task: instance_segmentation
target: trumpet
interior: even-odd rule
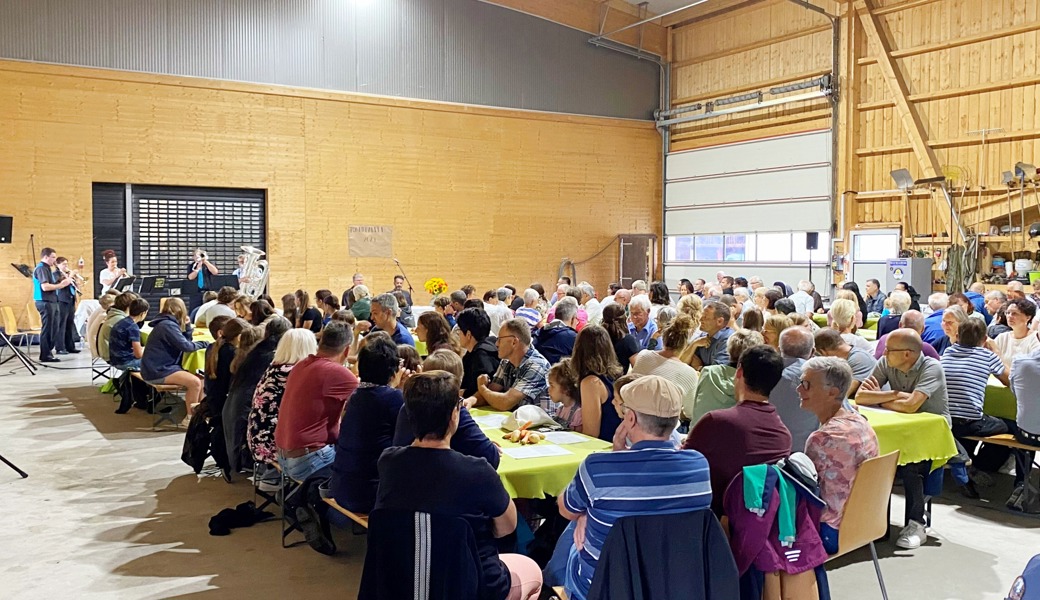
[[[86,277],[80,274],[78,270],[71,270],[67,271],[62,271],[63,276],[71,281],[71,285],[77,294],[83,295],[82,288],[86,283]]]

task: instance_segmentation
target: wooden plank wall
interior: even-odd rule
[[[843,38],[839,192],[848,199],[845,227],[894,224],[916,234],[949,231],[949,210],[939,196],[918,195],[909,201],[898,195],[847,194],[894,189],[890,171],[907,167],[915,177],[926,177],[928,163],[917,156],[878,58],[877,48],[862,20],[865,10],[872,9],[908,92],[907,105],[918,114],[925,144],[934,154],[940,169],[953,180],[963,223],[984,232],[991,225],[1007,224],[1007,202],[1000,175],[1019,161],[1035,164],[1040,160],[1040,73],[1037,59],[1040,30],[1039,2],[1010,0],[864,0],[841,2]],[[691,103],[758,90],[828,72],[831,52],[827,19],[786,0],[762,0],[715,12],[672,31],[673,104]],[[821,101],[802,106],[727,117],[676,130],[673,149],[685,149],[830,126],[828,105]],[[1001,128],[1005,131],[988,136],[986,169],[981,168],[981,137],[968,134],[984,128]],[[1026,223],[1040,219],[1034,196],[1027,196]],[[1017,193],[1013,223],[1019,223]]]
[[[38,64],[0,61],[0,214],[15,215],[14,244],[0,246],[0,301],[22,313],[32,285],[6,263],[36,263],[26,250],[30,233],[36,236],[37,250],[45,244],[76,260],[82,253],[92,274],[99,268],[91,263],[91,182],[267,188],[272,296],[298,288],[343,290],[358,269],[375,292],[391,288],[394,265],[389,259],[350,259],[347,255],[347,224],[393,225],[395,254],[407,268],[421,303],[430,299],[420,288],[427,277],[443,276],[453,289],[470,282],[482,290],[510,282],[523,287],[536,280],[552,288],[561,257],[579,260],[592,255],[618,233],[660,233],[660,138],[650,123],[508,110]],[[577,269],[580,276],[602,289],[616,276],[617,251],[609,251]]]

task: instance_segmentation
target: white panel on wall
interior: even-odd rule
[[[830,165],[731,176],[696,179],[667,183],[666,207],[673,207],[743,203],[758,200],[773,200],[815,198],[829,198],[832,182]]]
[[[764,203],[739,207],[729,207],[725,206],[669,211],[665,223],[665,235],[736,233],[803,231],[829,231],[831,227],[830,216],[830,199],[819,199],[799,201],[779,201],[775,203]]]
[[[728,275],[745,277],[760,276],[768,286],[777,281],[784,281],[793,287],[799,280],[808,279],[809,271],[808,266],[779,266],[764,264],[732,263],[703,263],[696,265],[666,265],[666,283],[670,289],[677,289],[679,280],[683,278],[692,280],[700,278],[710,281],[714,280],[716,271],[722,270]],[[824,253],[821,249],[819,263],[813,263],[811,280],[816,284],[817,290],[826,297],[825,283],[829,275],[829,265],[825,260]]]
[[[667,163],[667,175],[669,180],[783,167],[820,162],[829,163],[831,159],[831,132],[826,130],[717,146],[668,154]]]

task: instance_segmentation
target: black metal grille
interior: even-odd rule
[[[210,262],[217,266],[221,273],[230,275],[237,267],[237,256],[241,253],[240,246],[247,245],[265,249],[266,242],[265,195],[263,190],[252,190],[143,186],[132,186],[132,195],[134,264],[132,272],[136,275],[164,275],[179,279],[185,275],[195,249],[202,248],[207,252]]]

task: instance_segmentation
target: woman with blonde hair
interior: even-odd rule
[[[855,320],[858,313],[858,308],[855,301],[847,298],[840,298],[834,301],[828,314],[828,322],[830,327],[838,331],[843,339],[850,345],[872,353],[873,351],[871,344],[864,338],[854,333]]]
[[[249,321],[252,317],[252,313],[251,309],[253,302],[252,298],[244,294],[239,294],[232,303],[231,307],[234,311],[237,317]]]
[[[308,330],[298,329],[291,329],[282,336],[277,345],[273,362],[263,374],[252,398],[252,406],[248,416],[247,437],[248,446],[256,462],[265,465],[275,462],[278,458],[274,435],[280,405],[288,376],[295,364],[317,351],[317,343],[315,338]],[[256,473],[264,482],[277,481],[277,471],[272,468],[265,473]],[[275,476],[269,477],[272,472]]]
[[[207,342],[193,342],[189,315],[184,303],[179,297],[169,297],[157,318],[150,322],[151,330],[147,340],[141,362],[141,376],[148,383],[154,385],[176,385],[186,388],[185,399],[187,415],[182,425],[186,426],[192,413],[192,406],[199,402],[203,387],[202,379],[184,370],[181,365],[184,353],[191,353],[207,347]]]
[[[848,300],[859,306],[859,298],[853,290],[849,289],[841,289],[836,292],[835,298]],[[854,324],[852,331],[853,333],[864,326],[864,316],[861,310],[858,307],[855,315]]]
[[[783,330],[793,326],[793,321],[786,315],[774,314],[765,319],[762,332],[765,343],[779,350],[779,339]]]
[[[667,378],[678,386],[683,391],[683,405],[692,405],[699,377],[695,369],[682,361],[681,355],[694,328],[693,320],[685,312],[675,318],[662,335],[663,349],[657,352],[646,350],[637,353],[632,372],[643,375],[657,375]]]
[[[705,334],[700,328],[701,317],[703,313],[703,302],[700,296],[691,293],[680,298],[676,305],[676,309],[679,313],[688,315],[692,319],[695,326],[694,330],[690,337],[689,342],[691,342]]]

